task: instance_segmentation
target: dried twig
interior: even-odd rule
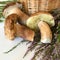
[[[3,53],[5,53],[6,54],[12,51],[18,46],[22,43],[24,42],[28,42],[25,40],[20,41],[17,45],[16,45],[9,50]]]

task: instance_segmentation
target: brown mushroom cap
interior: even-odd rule
[[[52,39],[52,32],[49,25],[45,22],[44,21],[40,21],[38,24],[38,26],[40,30],[41,38],[41,42],[44,43],[51,43]]]
[[[20,17],[16,14],[12,14],[8,16],[5,21],[4,30],[6,37],[11,40],[15,40],[14,39],[16,36],[21,37],[26,40],[33,41],[34,39],[34,35],[35,35],[34,31],[23,25],[19,24],[18,25],[18,20],[20,20]]]
[[[21,8],[22,6],[21,2],[10,2],[8,3],[7,3],[5,7],[4,6],[3,11],[7,8],[14,5],[20,5]]]

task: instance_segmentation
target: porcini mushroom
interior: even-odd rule
[[[33,41],[33,38],[34,38],[34,31],[30,30],[32,29],[37,31],[40,28],[40,31],[41,31],[41,41],[43,41],[44,42],[45,40],[44,41],[42,40],[42,38],[44,38],[45,36],[42,36],[42,35],[45,35],[44,33],[45,33],[45,31],[42,32],[41,30],[44,29],[43,27],[41,28],[41,27],[39,27],[40,24],[41,23],[41,25],[43,25],[45,28],[48,28],[46,29],[46,33],[48,30],[49,34],[48,34],[48,37],[47,37],[47,33],[46,36],[47,38],[49,39],[47,43],[50,43],[52,38],[52,34],[50,35],[51,30],[50,30],[49,25],[51,26],[54,26],[55,25],[54,17],[50,13],[47,13],[47,12],[39,12],[34,14],[32,16],[29,17],[28,15],[21,11],[21,9],[18,7],[18,5],[15,4],[14,5],[11,5],[9,4],[9,7],[5,8],[3,12],[3,14],[5,16],[6,19],[6,21],[5,21],[5,32],[9,39],[14,39],[15,38],[15,36],[20,36],[20,37],[23,37],[24,39],[30,40],[30,41]],[[19,23],[22,23],[22,25],[25,25],[25,26],[21,26],[21,24],[19,24]],[[18,24],[15,23],[18,21]],[[41,21],[45,21],[41,23]],[[25,29],[25,32],[24,32],[24,29]],[[8,30],[8,33],[7,33],[7,30]],[[7,22],[9,22],[9,24]],[[44,26],[45,24],[46,26]],[[22,34],[21,32],[23,32]],[[31,34],[29,35],[29,33]],[[12,23],[14,23],[12,24]],[[49,23],[47,24],[47,23]],[[50,24],[48,25],[48,24]],[[7,27],[9,27],[7,28]],[[8,34],[8,33],[10,33]],[[47,41],[47,39],[46,40]],[[11,27],[12,26],[12,27]],[[26,27],[27,26],[27,27]],[[9,28],[9,29],[8,29]],[[44,32],[44,33],[43,33]],[[11,34],[12,33],[12,34]],[[51,37],[50,37],[51,36]]]
[[[11,3],[7,3],[3,10],[3,15],[5,18],[9,15],[15,13],[17,13],[17,9],[16,11],[17,8],[22,9],[23,8],[22,3],[18,2],[9,2]]]
[[[35,40],[34,39],[34,35],[35,35],[34,31],[30,29],[25,26],[21,26],[23,25],[17,23],[18,21],[19,19],[20,21],[20,17],[19,16],[15,14],[12,14],[8,16],[5,21],[4,29],[6,37],[11,40],[15,40],[14,39],[16,36],[21,37],[24,39],[31,41]]]
[[[14,34],[16,34],[16,30],[15,25],[16,24],[18,19],[19,19],[19,16],[15,14],[11,14],[13,15],[10,15],[6,18],[4,26],[4,30],[5,34],[8,39],[13,40],[14,39],[16,35]]]
[[[40,21],[38,24],[39,30],[40,28],[41,38],[41,42],[44,43],[51,43],[52,39],[52,32],[49,26],[46,22]]]
[[[36,13],[29,18],[27,20],[26,24],[29,28],[34,29],[38,29],[38,24],[40,21],[44,21],[50,25],[50,26],[54,26],[55,24],[54,18],[50,13],[44,12],[38,12],[40,13]]]

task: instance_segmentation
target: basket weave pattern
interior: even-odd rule
[[[32,14],[39,11],[49,11],[56,8],[60,8],[60,0],[18,0],[19,2],[23,2],[26,12],[28,11],[29,14]]]

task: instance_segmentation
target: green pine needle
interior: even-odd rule
[[[5,20],[0,20],[0,22],[3,22]]]

